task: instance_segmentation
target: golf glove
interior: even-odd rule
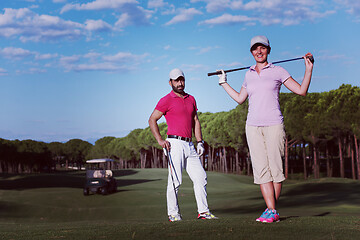
[[[166,148],[163,148],[164,155],[167,157],[168,152]]]
[[[197,147],[197,152],[199,156],[202,156],[204,154],[205,150],[203,142],[198,142]]]
[[[220,75],[219,76],[219,85],[221,85],[227,82],[227,76],[225,72],[223,71],[225,70],[219,70],[223,73]]]

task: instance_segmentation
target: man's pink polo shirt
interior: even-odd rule
[[[159,101],[155,108],[156,109],[164,114],[168,127],[167,135],[175,135],[190,138],[192,137],[192,130],[194,126],[194,119],[197,109],[195,98],[191,95],[187,94],[182,98],[178,96],[172,91],[171,92],[159,100]]]
[[[252,126],[268,126],[277,125],[283,123],[283,116],[280,109],[279,98],[279,93],[281,86],[291,75],[283,68],[279,66],[276,66],[270,63],[261,70],[259,75],[255,69],[255,65],[250,68],[246,73],[243,85],[242,86],[247,90],[249,101],[249,106],[246,124]]]

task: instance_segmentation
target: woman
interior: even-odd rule
[[[268,56],[271,50],[269,40],[264,36],[256,36],[251,39],[250,51],[256,62],[247,72],[240,92],[235,91],[228,83],[226,75],[223,69],[219,79],[219,83],[229,95],[233,99],[241,105],[249,97],[249,105],[246,123],[246,135],[252,163],[254,179],[254,183],[260,185],[261,192],[267,207],[261,215],[256,221],[272,223],[279,221],[279,215],[276,210],[276,204],[281,194],[282,183],[285,179],[283,172],[282,162],[282,158],[284,151],[284,144],[285,134],[283,124],[283,117],[280,110],[279,97],[280,88],[283,83],[290,91],[302,96],[306,96],[311,79],[313,64],[309,58],[313,56],[310,52],[304,56],[305,68],[304,78],[301,85],[293,79],[289,73],[284,68],[268,63]]]

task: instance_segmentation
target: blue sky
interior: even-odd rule
[[[49,142],[78,138],[92,142],[104,136],[124,137],[135,128],[146,128],[148,119],[158,100],[169,92],[168,72],[177,66],[185,72],[187,92],[195,96],[200,112],[218,112],[233,109],[236,105],[217,84],[218,76],[207,77],[207,73],[220,69],[227,69],[253,65],[254,61],[249,51],[250,39],[256,35],[265,35],[269,38],[272,50],[268,60],[275,61],[302,56],[308,52],[314,53],[315,61],[313,76],[309,92],[321,92],[336,89],[342,84],[360,85],[356,69],[360,64],[359,58],[360,20],[360,1],[342,0],[193,0],[181,1],[151,0],[146,1],[126,0],[14,0],[0,2],[0,138],[11,139],[30,139]],[[302,60],[281,64],[300,83],[305,69]],[[245,71],[228,73],[228,81],[235,89],[240,89]],[[283,86],[282,91],[287,92]]]

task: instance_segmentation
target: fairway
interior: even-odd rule
[[[360,239],[360,182],[347,179],[323,179],[303,181],[286,180],[278,208],[282,222],[272,224],[258,223],[254,221],[265,208],[258,186],[252,184],[252,177],[208,172],[208,198],[210,209],[220,220],[197,220],[196,205],[191,182],[185,173],[184,182],[180,189],[179,203],[183,217],[183,222],[170,223],[167,219],[165,194],[167,169],[129,169],[114,172],[118,185],[117,193],[105,196],[99,195],[82,196],[85,172],[63,172],[51,174],[16,175],[0,175],[0,239],[270,239],[274,238],[279,239]]]

